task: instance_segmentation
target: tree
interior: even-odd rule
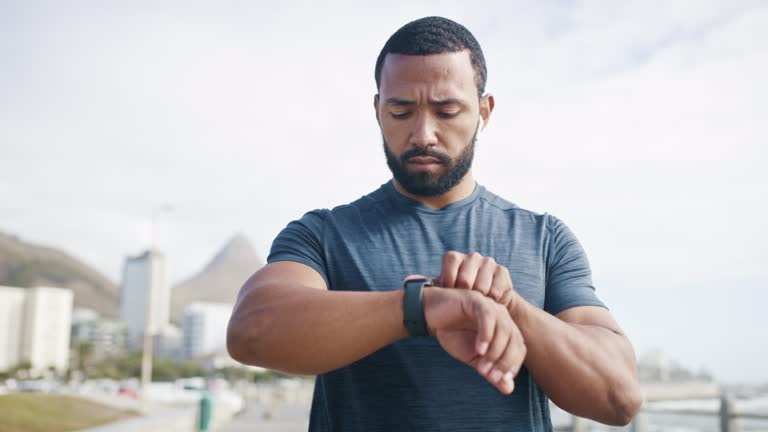
[[[80,342],[76,345],[77,361],[77,365],[78,369],[83,373],[85,377],[88,377],[89,372],[92,368],[94,361],[94,347],[92,343],[86,342]]]

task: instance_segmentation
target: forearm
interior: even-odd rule
[[[525,365],[539,385],[555,404],[572,413],[608,424],[619,425],[627,424],[640,406],[640,392],[636,374],[636,366],[633,348],[627,338],[617,331],[594,325],[584,325],[568,323],[533,306],[524,301],[520,301],[509,311],[523,334],[528,350]]]
[[[266,281],[257,286],[248,286],[239,300],[229,324],[227,344],[231,355],[240,362],[298,374],[319,374],[347,365],[366,356],[387,345],[407,336],[402,314],[403,291],[376,292],[330,291],[301,286],[273,283]]]

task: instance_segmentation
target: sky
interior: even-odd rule
[[[768,184],[768,3],[761,1],[599,1],[395,2],[171,2],[45,2],[0,0],[0,230],[28,241],[64,249],[119,282],[123,260],[153,243],[167,254],[171,283],[196,273],[231,236],[244,232],[264,258],[275,235],[290,221],[315,208],[331,208],[367,194],[389,179],[372,104],[375,58],[387,38],[405,22],[432,14],[457,20],[473,32],[483,48],[488,67],[488,92],[495,94],[496,108],[477,148],[473,171],[480,184],[524,208],[556,215],[574,230],[590,257],[597,289],[641,354],[659,348],[687,367],[706,369],[725,382],[768,382],[768,314],[763,313],[768,296],[768,203],[765,197]]]

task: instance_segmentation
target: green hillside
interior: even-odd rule
[[[49,286],[73,289],[75,307],[85,307],[90,308],[107,317],[116,317],[118,310],[118,290],[114,283],[92,268],[67,254],[55,249],[26,243],[17,237],[0,232],[0,285],[28,288],[38,286]]]

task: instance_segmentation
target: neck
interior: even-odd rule
[[[403,188],[397,180],[393,178],[392,181],[395,188],[399,193],[405,196],[417,201],[434,209],[439,209],[468,197],[475,189],[476,183],[470,170],[460,182],[444,194],[435,196],[423,196],[411,194]]]

